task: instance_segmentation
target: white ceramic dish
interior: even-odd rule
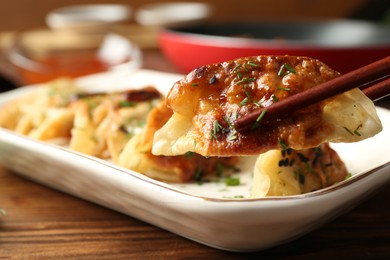
[[[303,195],[284,197],[271,197],[260,199],[246,199],[250,186],[251,158],[245,160],[242,170],[242,184],[237,187],[225,187],[223,183],[191,184],[172,185],[153,180],[138,173],[118,167],[106,161],[73,152],[57,146],[28,139],[6,130],[0,129],[0,163],[18,173],[43,184],[140,219],[203,244],[230,251],[255,251],[278,245],[299,237],[320,226],[355,206],[362,200],[390,179],[390,111],[378,107],[378,112],[384,126],[384,131],[373,138],[355,144],[338,144],[333,146],[340,154],[353,176],[351,178],[329,188]],[[84,78],[79,81],[80,85],[94,88],[95,92],[111,86],[110,90],[154,84],[165,94],[175,80],[180,79],[180,75],[162,73],[150,71],[140,71],[130,74],[107,73]],[[1,103],[34,89],[30,87],[0,95]]]

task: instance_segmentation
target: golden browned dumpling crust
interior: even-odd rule
[[[330,100],[321,102],[301,110],[293,112],[286,117],[269,121],[258,119],[250,129],[238,132],[234,126],[235,120],[261,107],[266,108],[274,103],[337,77],[340,74],[318,60],[305,57],[281,56],[257,56],[243,58],[225,62],[203,66],[195,70],[173,86],[167,97],[167,104],[174,112],[172,118],[162,130],[156,133],[153,153],[171,155],[185,153],[187,149],[206,156],[257,155],[272,149],[280,149],[278,141],[282,141],[293,149],[298,150],[317,146],[323,143],[339,137],[342,131],[342,136],[349,135],[341,126],[336,132],[333,125],[323,118],[324,107]],[[181,135],[167,137],[170,128],[181,128],[177,126],[188,124],[187,129],[181,129]],[[360,119],[352,122],[349,128],[362,130],[363,123]],[[356,135],[354,138],[346,137],[342,141],[358,141]],[[378,127],[375,131],[380,131],[380,121]],[[359,97],[364,94],[356,93]]]
[[[258,122],[249,131],[238,132],[232,127],[235,120],[260,107],[266,107],[278,101],[339,76],[339,73],[333,70],[318,60],[302,57],[280,56],[276,57],[268,56],[258,56],[242,58],[217,64],[203,66],[195,70],[173,86],[167,98],[169,106],[177,113],[192,118],[195,131],[202,137],[195,140],[199,151],[203,151],[203,155],[218,155],[225,156],[238,154],[243,155],[259,154],[270,149],[278,149],[278,140],[282,140],[292,147],[306,147],[319,145],[319,141],[312,133],[317,133],[319,129],[326,135],[329,127],[321,118],[322,104],[318,104],[293,113],[286,118],[270,122]]]

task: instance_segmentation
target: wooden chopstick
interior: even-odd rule
[[[272,119],[286,117],[290,113],[311,105],[344,92],[363,85],[370,86],[363,90],[370,99],[376,100],[384,96],[389,95],[390,81],[387,77],[390,76],[390,56],[355,70],[334,79],[292,96],[274,103],[268,107],[258,109],[242,117],[237,119],[234,123],[236,130],[240,131],[251,128],[261,118],[262,121]],[[373,82],[377,82],[373,85],[369,84]]]
[[[380,81],[372,85],[362,88],[361,89],[365,95],[371,99],[373,101],[377,101],[388,96],[390,96],[390,77],[386,78],[384,78]]]

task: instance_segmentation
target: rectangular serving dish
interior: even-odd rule
[[[325,223],[354,206],[390,179],[390,111],[379,107],[378,112],[385,129],[373,138],[357,143],[332,145],[346,164],[353,177],[326,189],[302,195],[283,197],[270,197],[258,199],[248,199],[254,157],[243,159],[240,176],[241,184],[236,187],[226,187],[223,182],[217,182],[200,184],[168,184],[151,179],[139,173],[119,167],[107,161],[81,154],[59,146],[30,139],[4,129],[0,129],[0,164],[23,176],[43,184],[142,220],[198,242],[221,249],[233,251],[256,251],[280,244],[301,236]],[[94,91],[113,91],[128,88],[136,88],[153,85],[166,95],[172,85],[181,75],[144,70],[126,74],[106,73],[86,77],[78,80],[79,85]],[[6,102],[34,90],[38,86],[22,88],[0,95],[0,103]]]

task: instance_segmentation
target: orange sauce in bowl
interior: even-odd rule
[[[107,71],[112,65],[99,58],[95,52],[79,51],[81,52],[59,52],[53,53],[49,56],[35,58],[34,62],[39,65],[35,67],[29,67],[27,66],[23,67],[15,65],[17,71],[21,77],[22,81],[26,84],[34,84],[49,81],[61,77],[68,77],[73,78],[95,73]]]

